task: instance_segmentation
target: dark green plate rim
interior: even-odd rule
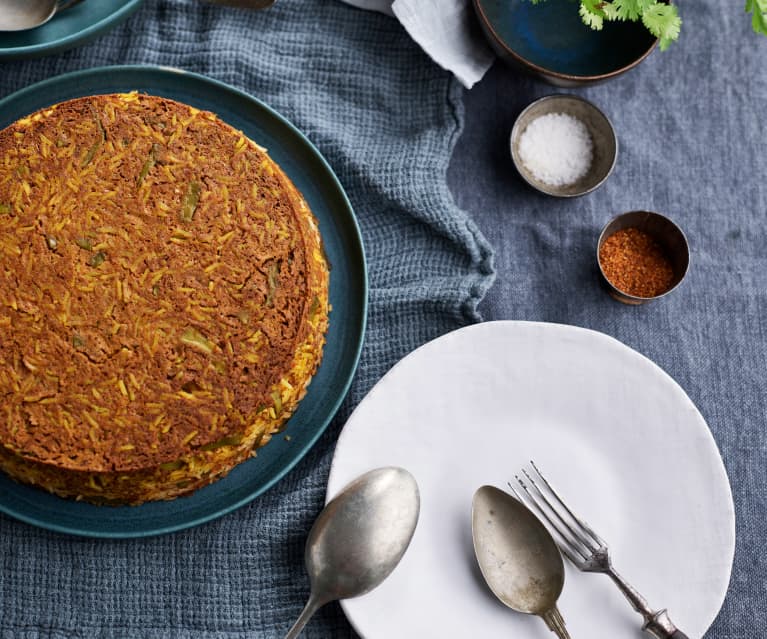
[[[88,42],[114,27],[138,9],[143,0],[94,0],[100,3],[111,2],[115,8],[105,16],[94,21],[88,6],[89,2],[85,2],[56,16],[48,23],[36,29],[22,32],[0,33],[0,61],[35,58],[62,52],[68,49]],[[5,46],[4,39],[27,40],[28,44],[17,46]],[[67,35],[60,35],[62,21],[66,21],[64,29],[68,31]],[[42,34],[42,41],[38,41],[38,36]]]
[[[366,326],[368,292],[366,263],[360,230],[351,205],[337,177],[319,151],[293,124],[261,101],[220,81],[177,69],[140,66],[98,67],[55,77],[26,88],[0,100],[0,129],[31,112],[64,100],[87,95],[135,90],[174,99],[217,113],[220,118],[264,146],[301,191],[318,220],[326,253],[331,264],[330,287],[331,315],[324,358],[303,400],[287,425],[283,436],[276,436],[253,458],[236,467],[228,476],[184,498],[132,507],[98,506],[62,499],[0,475],[0,511],[20,520],[50,530],[89,537],[128,538],[163,534],[196,526],[222,516],[252,501],[286,475],[319,439],[346,396],[359,360]]]

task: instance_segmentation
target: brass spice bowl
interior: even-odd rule
[[[602,281],[611,296],[618,301],[630,305],[639,305],[666,296],[678,287],[689,269],[690,257],[689,245],[683,231],[670,219],[658,213],[647,211],[631,211],[617,216],[607,223],[600,234],[597,246],[597,263]],[[606,240],[619,230],[636,228],[652,237],[660,246],[670,261],[673,276],[669,286],[662,292],[651,297],[638,297],[620,289],[609,280],[600,261],[600,252]]]

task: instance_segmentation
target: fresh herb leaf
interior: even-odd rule
[[[679,37],[682,21],[679,16],[676,5],[655,0],[580,0],[578,9],[583,23],[595,30],[602,30],[605,21],[641,21],[652,34],[659,39],[660,50],[665,50]],[[756,33],[767,35],[767,0],[745,0],[745,12],[752,15],[752,27]],[[533,4],[537,4],[545,0],[528,0]]]
[[[746,0],[745,12],[752,14],[752,26],[754,31],[760,34],[767,35],[767,0]]]
[[[638,0],[613,0],[612,4],[615,10],[617,19],[619,20],[638,21],[641,15],[641,10]]]
[[[600,7],[604,15],[605,19],[612,21],[617,20],[618,18],[617,8],[615,6],[613,2],[601,2]]]
[[[660,46],[661,50],[666,50],[670,44],[678,38],[680,32],[681,22],[675,5],[671,5],[658,3],[654,3],[642,13],[642,21],[649,31],[660,40]]]
[[[602,3],[597,0],[582,0],[579,8],[579,12],[582,20],[586,25],[595,30],[602,30],[604,21],[605,14],[601,7]]]

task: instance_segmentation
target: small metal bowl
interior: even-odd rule
[[[597,245],[597,263],[602,281],[611,296],[618,301],[630,305],[639,305],[665,296],[675,290],[684,278],[689,268],[690,257],[689,246],[685,235],[679,227],[668,218],[658,213],[647,211],[633,211],[618,215],[606,224],[601,233]],[[651,297],[638,297],[627,293],[619,289],[608,279],[603,270],[599,255],[601,249],[606,239],[618,231],[630,227],[637,228],[651,236],[659,243],[669,258],[673,271],[673,279],[670,287],[661,294]]]
[[[605,114],[589,101],[574,95],[555,94],[538,99],[526,107],[517,118],[511,132],[510,143],[512,160],[521,177],[531,186],[542,193],[556,197],[575,197],[587,194],[602,185],[612,172],[617,158],[618,146],[617,138],[612,124]],[[563,113],[575,117],[585,125],[591,135],[593,146],[593,158],[587,174],[572,184],[560,186],[550,185],[535,178],[523,163],[519,155],[519,138],[533,120],[551,113]]]

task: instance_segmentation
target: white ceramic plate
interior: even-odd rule
[[[562,325],[519,322],[492,322],[461,329],[427,344],[404,358],[372,389],[350,418],[339,439],[329,479],[328,496],[332,496],[354,477],[374,467],[397,464],[413,472],[421,491],[421,517],[409,551],[389,579],[368,595],[343,602],[344,610],[357,631],[366,639],[417,638],[547,638],[552,636],[540,619],[512,612],[497,601],[483,582],[472,549],[470,515],[473,492],[484,483],[502,487],[532,458],[577,511],[610,543],[615,566],[658,608],[667,606],[675,623],[693,639],[701,637],[713,621],[726,595],[734,552],[734,509],[726,472],[707,424],[683,390],[654,363],[616,340],[593,331]],[[641,620],[606,576],[580,573],[568,565],[560,607],[572,636],[592,639],[641,638]]]

